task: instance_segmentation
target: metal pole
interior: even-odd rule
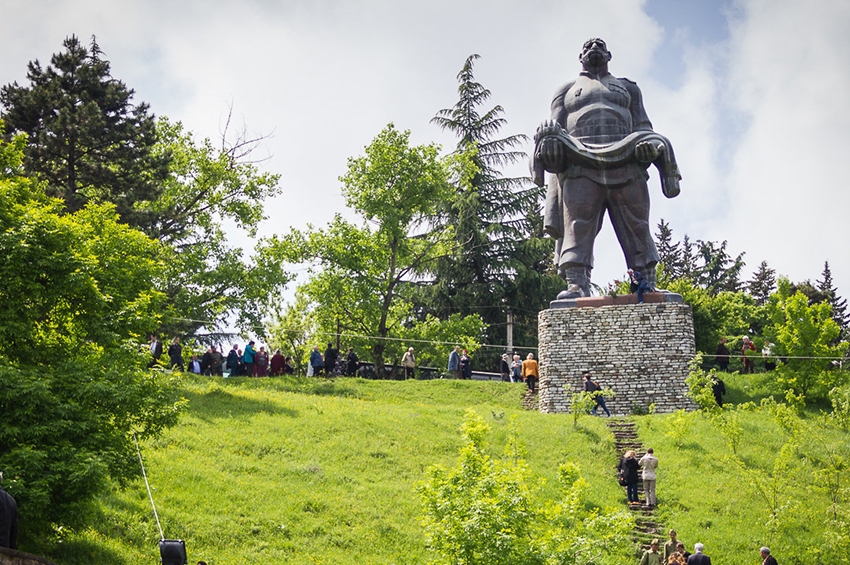
[[[513,352],[513,316],[512,312],[509,308],[507,311],[506,329],[507,327],[507,352],[510,356]]]

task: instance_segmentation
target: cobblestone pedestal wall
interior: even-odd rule
[[[690,410],[697,407],[686,395],[687,362],[696,354],[691,306],[681,303],[646,303],[593,307],[555,308],[539,312],[539,351],[540,375],[539,410],[548,413],[569,413],[570,395],[583,390],[582,372],[588,369],[603,388],[612,388],[617,396],[605,401],[612,415],[628,415],[637,409],[646,410],[654,402],[656,412],[671,412],[684,408]]]

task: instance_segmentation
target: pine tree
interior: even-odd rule
[[[673,242],[673,234],[672,229],[668,223],[662,217],[657,227],[658,231],[655,235],[660,262],[662,262],[666,273],[669,278],[673,279],[681,277],[683,273],[683,268],[682,251],[680,247],[680,242]]]
[[[713,294],[723,291],[738,292],[741,286],[740,279],[740,273],[745,264],[743,260],[744,252],[733,258],[728,254],[727,249],[728,242],[725,240],[719,244],[715,242],[698,240],[696,244],[698,256],[702,264],[697,271],[694,278],[698,285],[709,290]]]
[[[829,303],[832,307],[832,316],[834,321],[838,324],[841,329],[840,339],[848,339],[850,335],[850,315],[847,311],[847,300],[838,295],[837,289],[834,285],[832,276],[828,261],[825,261],[823,271],[821,275],[821,280],[817,281],[817,286],[818,290],[825,294]]]
[[[776,274],[774,269],[769,268],[767,261],[762,261],[759,266],[753,277],[746,285],[749,292],[758,305],[762,306],[766,304],[770,295],[776,288]]]
[[[74,35],[63,41],[64,51],[52,56],[50,65],[45,68],[36,60],[28,64],[28,86],[19,86],[16,82],[0,88],[0,101],[8,137],[23,132],[29,136],[24,163],[26,173],[47,182],[47,193],[64,199],[67,211],[78,211],[88,202],[113,202],[122,220],[135,227],[148,228],[154,215],[135,208],[137,202],[154,200],[160,192],[163,179],[167,176],[168,156],[154,153],[152,149],[156,140],[155,122],[145,103],[133,105],[134,91],[110,75],[110,67],[94,38],[87,49]]]
[[[491,326],[487,343],[505,343],[505,314],[509,307],[514,313],[514,335],[517,343],[528,345],[536,344],[536,321],[539,310],[547,305],[562,284],[551,266],[552,241],[543,237],[539,211],[542,189],[531,185],[527,178],[504,178],[500,169],[527,157],[516,148],[527,139],[523,134],[501,138],[495,137],[506,123],[503,107],[497,105],[482,113],[481,109],[490,98],[491,92],[475,80],[473,70],[477,54],[468,57],[457,76],[459,100],[452,108],[440,110],[431,122],[456,134],[459,139],[456,153],[470,154],[476,172],[466,187],[458,186],[457,193],[431,225],[433,229],[453,228],[455,232],[455,251],[434,263],[426,275],[429,284],[422,288],[421,314],[431,313],[443,319],[453,313],[478,314]],[[495,358],[486,362],[482,368],[489,368],[497,362]]]

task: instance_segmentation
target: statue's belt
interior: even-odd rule
[[[679,194],[678,182],[681,178],[670,141],[666,137],[651,131],[638,131],[613,144],[601,147],[587,146],[564,130],[559,129],[554,131],[550,130],[535,135],[535,150],[532,165],[533,180],[539,186],[543,186],[544,170],[542,162],[538,157],[540,145],[543,140],[553,138],[563,143],[567,150],[567,160],[570,165],[576,165],[598,170],[613,169],[637,162],[635,158],[635,145],[644,141],[663,144],[664,148],[653,162],[659,171],[663,192],[669,199]]]

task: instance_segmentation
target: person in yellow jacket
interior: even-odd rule
[[[529,353],[525,361],[523,361],[521,373],[523,379],[526,383],[529,390],[533,392],[539,378],[539,370],[538,363],[534,358],[533,353]]]

